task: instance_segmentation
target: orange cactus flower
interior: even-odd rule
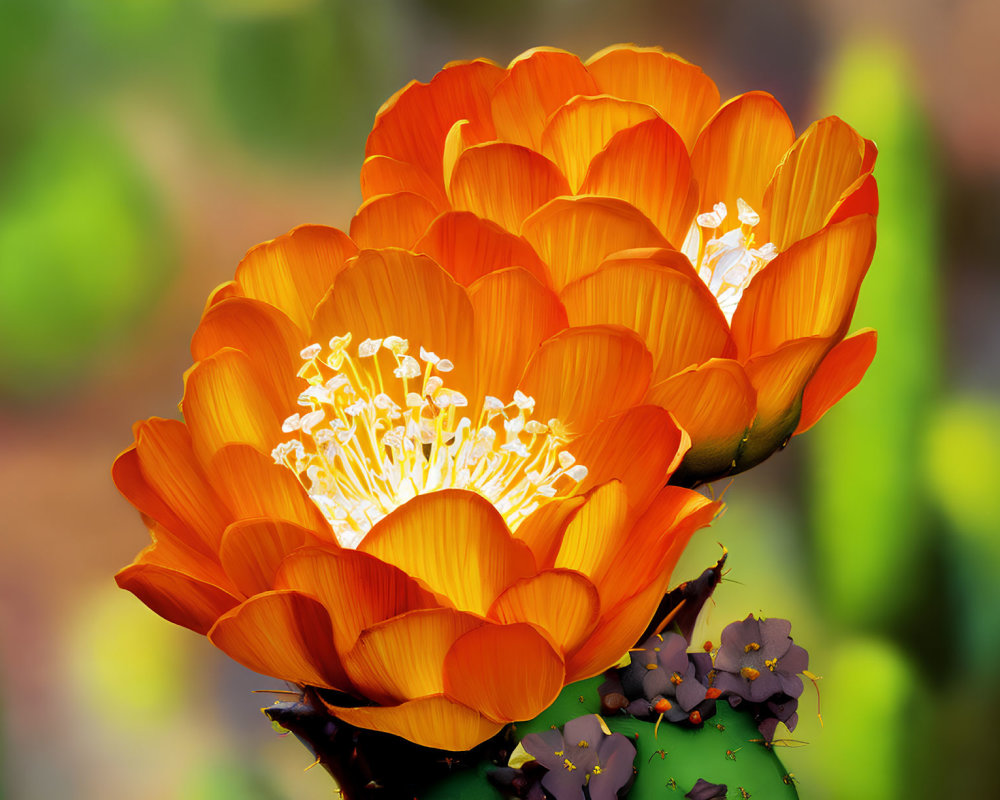
[[[112,472],[118,488],[140,512],[154,540],[116,579],[162,617],[207,636],[217,647],[255,671],[299,684],[346,693],[326,696],[332,713],[355,726],[389,732],[431,747],[462,751],[489,737],[508,722],[533,717],[549,705],[566,683],[600,673],[618,660],[642,633],[667,587],[670,572],[693,530],[710,522],[718,505],[688,489],[665,485],[690,444],[667,411],[642,402],[653,379],[653,357],[638,334],[602,323],[567,329],[564,306],[527,268],[498,269],[464,287],[431,257],[393,248],[359,250],[348,236],[333,228],[306,225],[249,251],[232,280],[212,294],[192,342],[194,365],[186,374],[181,421],[153,418],[135,425],[135,443],[117,458]]]
[[[845,339],[861,283],[874,252],[877,191],[872,172],[877,149],[838,117],[816,121],[797,139],[785,111],[770,94],[749,91],[722,104],[715,84],[695,65],[658,49],[618,45],[603,50],[584,63],[570,53],[549,48],[530,49],[505,68],[485,60],[449,64],[427,84],[412,82],[381,107],[369,138],[360,182],[365,200],[351,224],[351,234],[362,246],[395,245],[432,255],[463,285],[510,265],[522,266],[555,292],[571,326],[618,323],[639,333],[654,357],[653,377],[644,401],[670,409],[694,440],[681,471],[691,484],[750,467],[814,423],[862,378],[875,353],[876,332],[865,329]]]

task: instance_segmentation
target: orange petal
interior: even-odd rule
[[[281,520],[263,519],[250,519],[236,522],[229,526],[224,535],[219,553],[223,568],[244,595],[249,596],[273,589],[275,576],[282,559],[297,548],[307,545],[320,545],[320,540],[313,531],[299,525]]]
[[[802,409],[798,424],[794,432],[796,436],[814,425],[830,408],[859,383],[875,356],[877,341],[877,333],[868,327],[843,340],[828,353],[806,386],[802,399]]]
[[[207,473],[221,496],[239,520],[252,519],[262,517],[294,523],[317,533],[325,539],[332,540],[332,534],[323,515],[309,497],[290,469],[274,462],[273,458],[248,445],[229,445],[218,451],[207,466]]]
[[[627,531],[628,499],[624,486],[619,481],[609,481],[591,492],[585,503],[566,528],[554,567],[578,571],[591,579],[604,572],[611,558],[621,547]],[[602,594],[602,605],[605,598]]]
[[[601,197],[582,196],[556,198],[540,208],[524,221],[521,233],[549,267],[553,288],[559,291],[570,282],[595,271],[608,255],[625,249],[644,247],[669,247],[667,241],[652,222],[634,207],[621,200]]]
[[[455,702],[442,695],[432,695],[391,707],[366,706],[351,708],[338,707],[327,704],[327,708],[335,715],[349,724],[361,728],[382,731],[426,747],[454,751],[465,751],[493,736],[502,728],[502,724],[490,721],[468,707]]]
[[[731,216],[735,216],[738,197],[760,212],[765,190],[776,167],[794,140],[794,130],[783,108],[772,96],[764,92],[750,92],[732,99],[722,106],[705,126],[698,138],[691,157],[694,174],[700,188],[699,212],[710,211],[715,203],[724,202]]]
[[[726,319],[715,298],[701,279],[697,277],[684,255],[671,249],[620,253],[605,261],[600,270],[567,286],[560,294],[571,325],[607,324],[620,325],[636,332],[642,337],[654,360],[652,382],[659,382],[694,364],[699,364],[711,358],[736,355]]]
[[[183,573],[194,579],[217,586],[235,597],[239,595],[239,590],[221,567],[217,554],[206,557],[204,553],[190,546],[186,541],[170,532],[154,520],[145,517],[144,521],[151,534],[152,544],[146,547],[132,563],[137,564],[148,564],[163,567]]]
[[[459,609],[484,615],[495,598],[510,584],[534,571],[533,557],[528,547],[512,537],[500,513],[484,498],[472,492],[452,489],[419,495],[398,508],[374,526],[361,542],[359,549],[399,568],[449,599]]]
[[[872,174],[866,174],[860,178],[847,188],[830,213],[825,225],[835,224],[850,217],[864,214],[877,215],[879,207],[879,200],[877,184]]]
[[[338,277],[333,290],[317,307],[313,331],[317,341],[326,342],[330,337],[352,332],[354,342],[359,343],[367,338],[381,339],[391,334],[409,340],[410,352],[415,353],[422,347],[452,361],[456,371],[449,373],[447,385],[468,395],[474,379],[473,346],[473,312],[465,290],[429,258],[401,250],[387,249],[362,252]]]
[[[492,272],[475,282],[469,289],[469,297],[475,313],[475,359],[478,369],[477,387],[473,395],[475,404],[488,394],[506,401],[512,397],[529,359],[543,341],[567,326],[566,312],[556,295],[525,270],[514,268]]]
[[[669,242],[682,245],[694,219],[698,202],[698,190],[693,178],[689,155],[682,139],[665,121],[655,118],[614,134],[604,149],[593,157],[580,190],[581,194],[603,195],[623,199],[638,209],[653,222]]]
[[[515,537],[524,542],[534,554],[536,563],[540,568],[553,566],[566,528],[577,511],[586,500],[581,495],[556,499],[541,506],[523,520],[514,532]]]
[[[564,668],[562,659],[549,642],[532,626],[523,622],[507,625],[487,624],[466,633],[455,642],[445,659],[445,693],[449,698],[477,710],[484,716],[497,722],[531,719],[551,704],[563,686]]]
[[[771,352],[787,341],[810,336],[842,338],[850,321],[861,283],[871,261],[875,244],[875,220],[866,215],[852,218],[823,229],[809,238],[797,242],[788,250],[780,254],[755,276],[744,293],[732,319],[733,335],[738,344],[741,360]]]
[[[362,631],[385,620],[415,609],[433,608],[439,605],[432,595],[399,569],[365,553],[353,550],[324,548],[303,548],[286,557],[275,578],[275,587],[299,590],[319,600],[329,612],[333,624],[334,640],[340,652],[345,653],[351,649]]]
[[[377,196],[365,201],[352,219],[350,227],[351,238],[362,248],[397,247],[409,249],[420,239],[433,219],[437,216],[437,208],[427,199],[411,192],[399,192],[394,194]]]
[[[142,512],[148,514],[189,545],[213,558],[217,558],[217,552],[225,527],[232,521],[232,513],[214,489],[194,453],[190,434],[186,426],[179,421],[154,418],[136,425],[136,461],[144,481],[156,497],[137,505]],[[121,476],[125,467],[116,465],[117,475]],[[177,527],[171,518],[174,514],[182,525]],[[144,493],[138,493],[133,497],[142,497]],[[164,505],[169,514],[162,513]]]
[[[215,452],[230,443],[246,443],[264,452],[269,452],[277,442],[282,418],[276,408],[280,399],[263,384],[250,359],[240,350],[224,349],[197,364],[186,375],[184,396],[181,407],[190,432],[195,452],[202,463],[207,463]]]
[[[316,304],[328,290],[345,261],[358,250],[346,234],[334,228],[318,225],[303,225],[281,236],[252,248],[241,262],[236,271],[236,279],[245,295],[277,307],[303,330],[308,330],[308,321]]]
[[[692,148],[702,126],[719,106],[720,94],[713,81],[698,67],[671,53],[665,53],[657,48],[643,48],[626,45],[615,45],[598,52],[586,62],[588,72],[594,77],[602,93],[647,104],[655,108],[661,117],[675,129],[685,142],[688,149]]]
[[[271,305],[244,297],[235,297],[218,302],[206,311],[192,339],[191,349],[194,361],[201,361],[226,348],[238,349],[247,355],[265,384],[270,384],[275,394],[286,398],[289,408],[294,407],[295,400],[305,385],[295,375],[302,363],[298,353],[306,345],[305,334],[280,311]]]
[[[620,481],[626,487],[629,513],[633,514],[644,509],[658,489],[663,486],[680,463],[690,444],[689,436],[678,427],[670,413],[655,406],[646,405],[635,407],[599,423],[595,428],[572,441],[568,448],[580,464],[587,466],[589,472],[576,490],[582,493],[611,480]],[[637,451],[642,453],[642,458],[636,458]]]
[[[187,524],[181,521],[177,515],[149,485],[140,467],[135,445],[120,453],[112,465],[112,478],[119,491],[140,513],[145,521],[156,523],[173,537],[187,542],[190,547],[201,547],[201,540]],[[202,554],[213,555],[205,549]]]
[[[219,618],[208,635],[213,644],[235,660],[255,672],[299,684],[346,690],[350,686],[333,643],[330,615],[317,600],[295,591],[273,591],[254,596]]]
[[[785,444],[795,428],[800,415],[803,389],[813,376],[817,368],[836,340],[828,337],[809,337],[788,342],[771,353],[750,359],[746,365],[747,373],[757,392],[758,414],[739,459],[739,469],[745,469],[757,463]]]
[[[440,167],[445,138],[452,125],[460,119],[470,120],[474,137],[480,142],[495,138],[489,110],[489,96],[496,84],[506,74],[502,68],[488,61],[480,60],[451,64],[442,69],[428,84],[413,82],[399,92],[380,109],[366,144],[365,156],[384,155],[420,167],[437,182],[441,180]]]
[[[605,608],[612,608],[636,592],[636,588],[658,580],[664,576],[668,577],[695,530],[710,523],[721,506],[696,492],[675,486],[663,487],[650,505],[629,531],[623,545],[596,580],[601,592]]]
[[[523,146],[502,142],[490,142],[465,149],[455,162],[448,191],[453,207],[457,210],[471,211],[479,216],[497,223],[509,231],[517,234],[523,220],[536,209],[555,197],[570,193],[569,183],[556,166],[544,156]]]
[[[547,270],[543,262],[525,240],[504,230],[497,224],[480,218],[469,212],[448,212],[436,218],[420,241],[415,245],[414,250],[429,255],[461,284],[467,286],[486,274],[507,267],[520,266],[544,283],[548,283]]]
[[[741,363],[728,359],[711,359],[703,364],[691,367],[651,387],[645,398],[648,402],[669,410],[691,438],[692,448],[685,456],[682,472],[706,476],[718,475],[730,469],[739,447],[756,414],[756,393]]]
[[[554,161],[565,176],[574,194],[579,190],[593,158],[602,151],[616,133],[652,119],[658,119],[656,113],[650,106],[609,96],[589,97],[578,96],[570,100],[552,114],[542,136],[542,152]]]
[[[210,294],[206,302],[203,314],[209,310],[212,306],[226,299],[244,296],[238,282],[234,280],[230,280],[217,286]]]
[[[652,357],[636,333],[622,328],[602,326],[566,329],[542,343],[529,362],[519,386],[522,392],[536,399],[535,419],[544,420],[557,419],[572,433],[585,433],[602,419],[611,416],[639,403],[648,386],[652,368]]]
[[[115,579],[118,586],[131,592],[153,611],[165,619],[201,634],[207,633],[217,619],[238,603],[237,598],[215,585],[195,578],[181,571],[157,564],[135,563],[117,572]]]
[[[428,695],[441,694],[444,690],[444,665],[446,654],[459,636],[483,624],[482,618],[448,608],[432,608],[412,611],[377,624],[364,631],[344,659],[345,668],[359,690],[368,698],[382,705],[390,705]]]
[[[854,129],[836,117],[827,117],[812,124],[793,145],[777,169],[764,197],[761,213],[764,240],[773,242],[779,251],[785,250],[794,242],[813,234],[823,226],[828,215],[842,193],[860,177],[864,142]]]
[[[572,651],[591,633],[598,619],[600,608],[599,594],[593,584],[581,573],[565,569],[546,570],[517,582],[497,598],[490,610],[489,616],[505,624],[525,622],[546,631],[564,654]]]
[[[636,642],[648,624],[668,584],[669,576],[661,576],[654,582],[650,583],[603,615],[592,633],[566,663],[566,682],[570,683],[599,674],[617,663]]]
[[[873,170],[878,153],[877,148],[873,141],[864,138],[864,153],[861,167],[862,173],[869,173]]]
[[[425,198],[439,211],[447,207],[448,202],[440,181],[433,178],[422,167],[395,159],[385,155],[372,155],[364,160],[360,173],[360,182],[363,200],[367,201],[377,196],[402,192],[412,193]]]
[[[492,112],[498,138],[541,151],[542,133],[553,112],[576,95],[592,95],[599,94],[596,83],[575,55],[550,48],[537,48],[524,53],[511,63],[507,76],[497,85],[493,95]]]

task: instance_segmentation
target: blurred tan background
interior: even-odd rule
[[[483,0],[0,0],[0,748],[0,797],[23,799],[328,798],[331,785],[296,742],[276,735],[259,711],[278,682],[242,671],[200,637],[165,623],[113,584],[112,575],[148,542],[141,523],[110,482],[109,469],[136,418],[176,415],[189,339],[210,289],[230,277],[245,249],[305,221],[345,226],[360,199],[357,178],[367,132],[381,101],[412,78],[427,80],[447,61],[487,55],[504,64],[527,47],[549,43],[587,56],[614,41],[663,46],[699,64],[719,85],[724,98],[753,88],[771,91],[784,103],[800,133],[812,119],[838,112],[879,145],[880,244],[854,325],[880,328],[880,352],[863,386],[809,434],[728,488],[728,514],[694,543],[676,576],[692,577],[728,546],[732,569],[702,627],[706,639],[748,612],[789,617],[821,680],[823,726],[810,688],[802,698],[800,725],[782,754],[804,798],[912,798],[987,796],[995,789],[995,722],[1000,711],[1000,394],[1000,95],[1000,5],[990,0],[618,0]]]

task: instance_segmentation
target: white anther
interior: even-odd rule
[[[398,336],[387,336],[382,340],[383,346],[395,355],[400,356],[404,355],[408,350],[409,345],[408,340]]]
[[[393,370],[394,377],[410,379],[417,377],[421,374],[421,369],[418,361],[410,355],[404,355],[399,366]]]
[[[328,380],[324,385],[331,394],[335,393],[342,388],[350,385],[350,379],[346,376],[342,374],[337,374]]]
[[[375,356],[382,343],[382,339],[375,339],[367,338],[358,346],[358,355],[363,358]]]
[[[564,473],[573,480],[579,482],[585,479],[588,473],[587,467],[578,464],[572,467]]]
[[[760,221],[760,215],[741,198],[737,198],[738,218],[740,222],[751,227],[756,226]]]
[[[503,410],[505,406],[503,402],[497,398],[493,396],[486,395],[483,402],[483,406],[486,411],[498,412]]]
[[[421,346],[419,350],[420,359],[425,362],[432,364],[436,364],[440,361],[440,357],[436,353],[426,350]]]
[[[528,434],[537,435],[543,434],[548,431],[548,427],[544,424],[535,420],[528,420],[525,425],[524,429]]]
[[[300,426],[303,433],[310,434],[312,433],[312,429],[325,418],[325,413],[321,408],[304,415],[301,419],[301,424]]]
[[[433,395],[440,389],[441,389],[444,383],[440,377],[436,376],[432,376],[424,383],[423,392],[426,395]]]
[[[285,433],[290,433],[299,429],[301,422],[300,414],[296,413],[284,419],[282,426],[282,431]]]
[[[348,415],[353,417],[358,415],[365,411],[367,407],[367,403],[363,400],[359,399],[359,400],[345,407],[344,412]]]
[[[381,410],[393,410],[398,408],[397,404],[386,393],[379,393],[373,398],[372,402],[375,407]]]
[[[440,372],[446,373],[453,370],[454,366],[453,362],[447,359],[441,359],[436,363],[435,368]]]
[[[297,399],[297,404],[307,407],[311,407],[316,403],[324,402],[328,400],[328,390],[323,386],[311,385],[300,394]]]
[[[302,359],[306,361],[310,361],[316,358],[322,350],[321,345],[317,343],[313,343],[301,350],[299,354]]]
[[[462,394],[458,392],[452,391],[451,393],[452,405],[456,407],[464,407],[468,406],[468,401],[466,397]]]
[[[508,420],[505,420],[503,424],[504,429],[508,434],[515,435],[519,434],[524,428],[524,419],[519,416]]]
[[[515,390],[513,399],[515,404],[519,409],[531,412],[535,405],[535,398],[526,395],[519,390]]]
[[[696,219],[697,224],[703,228],[714,229],[720,227],[727,214],[727,209],[724,203],[720,202],[714,205],[712,211],[698,215]]]
[[[438,394],[433,398],[434,405],[440,408],[446,408],[452,404],[452,397],[450,393],[445,391]]]
[[[564,469],[569,469],[575,462],[575,457],[570,453],[566,451],[560,451],[557,456],[560,466]]]
[[[406,407],[409,408],[420,408],[425,404],[425,400],[420,394],[413,392],[408,392],[405,399]]]

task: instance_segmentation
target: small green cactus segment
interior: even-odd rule
[[[604,716],[611,731],[626,735],[637,747],[636,767],[638,774],[628,796],[630,800],[669,797],[674,792],[681,799],[701,777],[712,783],[728,785],[728,798],[739,800],[750,797],[784,800],[798,797],[794,777],[788,774],[771,746],[765,747],[759,732],[749,716],[732,709],[726,701],[720,701],[716,715],[699,728],[682,727],[663,721],[657,728],[654,723],[623,715]],[[564,725],[569,719],[586,714],[601,713],[598,690],[603,678],[598,677],[568,686],[547,710],[534,719],[516,726],[517,737]]]

